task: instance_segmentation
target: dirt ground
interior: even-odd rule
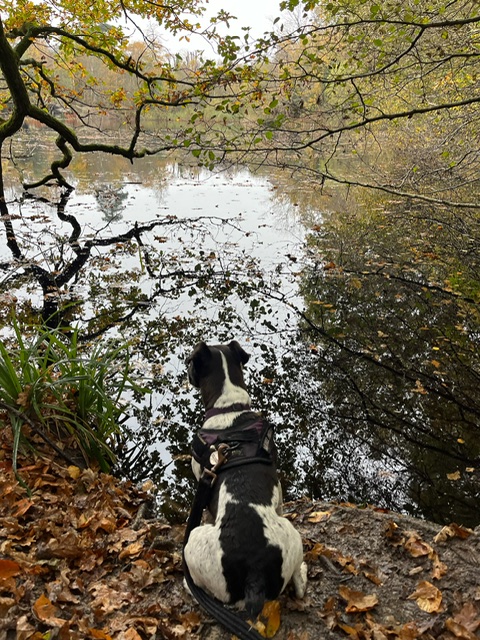
[[[182,587],[181,549],[184,527],[142,517],[149,494],[102,473],[70,467],[39,458],[22,465],[19,481],[7,456],[0,456],[0,640],[111,639],[119,640],[176,639],[226,640],[233,637],[202,611]],[[474,640],[480,638],[480,526],[474,532],[457,525],[446,527],[375,509],[302,500],[285,505],[285,514],[303,535],[309,579],[306,597],[300,602],[288,591],[263,619],[263,634],[282,640],[308,640],[342,638],[382,640],[430,638]],[[22,483],[31,488],[29,495]]]

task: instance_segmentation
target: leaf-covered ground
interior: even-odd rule
[[[29,496],[13,472],[8,445],[0,452],[0,639],[100,639],[137,640],[150,638],[220,640],[232,637],[199,609],[182,587],[181,546],[183,527],[140,517],[141,507],[150,495],[108,475],[67,465],[38,456],[19,460],[21,479],[32,489]],[[480,527],[474,532],[457,525],[446,527],[368,508],[303,501],[286,504],[286,513],[303,535],[310,580],[305,600],[297,601],[289,592],[280,598],[279,608],[271,607],[265,633],[276,633],[277,640],[313,640],[319,638],[345,638],[383,640],[431,638],[475,640],[480,637]]]

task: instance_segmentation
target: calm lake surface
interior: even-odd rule
[[[0,248],[0,295],[4,336],[8,334],[9,310],[15,305],[18,316],[31,325],[45,302],[41,287],[28,272],[33,263],[49,273],[68,273],[80,247],[88,247],[89,259],[56,293],[60,303],[70,305],[66,317],[88,339],[129,341],[135,379],[153,390],[146,398],[126,397],[132,408],[128,426],[133,452],[122,470],[137,479],[153,476],[159,488],[165,513],[182,513],[193,486],[186,457],[193,432],[201,422],[202,412],[196,393],[187,386],[183,360],[198,340],[221,342],[237,339],[253,356],[246,375],[256,407],[275,419],[287,495],[371,503],[444,522],[455,520],[470,526],[480,523],[479,455],[478,356],[473,346],[478,340],[478,318],[462,301],[443,292],[441,268],[416,259],[396,218],[405,219],[399,204],[380,201],[351,203],[336,191],[325,196],[280,174],[252,175],[248,170],[214,173],[155,157],[133,163],[98,155],[75,159],[66,177],[75,188],[59,209],[60,190],[46,186],[34,191],[37,198],[26,197],[18,182],[41,178],[55,154],[50,143],[26,137],[15,146],[5,168],[9,208],[23,260],[14,260],[3,236]],[[380,209],[388,212],[394,229],[374,218]],[[72,229],[80,229],[79,239],[72,243]]]

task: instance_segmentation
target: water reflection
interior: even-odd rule
[[[193,430],[203,417],[200,404],[186,385],[183,359],[198,339],[241,340],[254,357],[248,376],[256,407],[273,416],[278,425],[282,468],[289,494],[373,503],[444,522],[452,520],[478,525],[479,461],[478,258],[468,247],[479,220],[465,216],[452,244],[451,232],[457,222],[453,212],[415,208],[376,197],[363,201],[334,192],[323,198],[308,186],[274,174],[257,178],[245,171],[215,175],[161,158],[149,158],[133,163],[96,154],[74,158],[68,178],[77,188],[69,195],[44,186],[36,192],[42,199],[26,199],[17,182],[19,173],[27,180],[37,179],[55,156],[53,141],[24,142],[14,147],[6,170],[10,209],[21,259],[2,246],[1,317],[6,324],[15,295],[17,314],[30,325],[43,304],[44,317],[54,304],[61,305],[63,322],[80,325],[85,340],[100,337],[130,342],[135,376],[155,392],[147,399],[130,396],[129,439],[119,445],[121,470],[139,480],[144,474],[154,478],[163,491],[165,511],[183,510],[191,490],[186,454]]]

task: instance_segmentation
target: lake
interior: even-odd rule
[[[54,156],[51,142],[23,137],[14,148],[5,169],[8,206],[23,259],[15,261],[4,240],[0,247],[3,335],[7,335],[11,306],[27,326],[57,303],[65,307],[64,320],[79,328],[85,342],[101,339],[129,343],[133,377],[153,390],[147,397],[125,396],[131,408],[120,471],[137,480],[151,476],[158,486],[162,511],[182,518],[193,487],[186,457],[192,435],[201,422],[202,411],[195,391],[188,387],[183,360],[198,340],[221,342],[237,339],[252,356],[246,375],[255,406],[276,421],[283,480],[289,497],[301,496],[373,504],[446,523],[455,520],[470,527],[480,523],[479,433],[478,290],[474,288],[476,259],[453,246],[438,218],[451,223],[452,212],[435,212],[434,222],[428,207],[333,189],[324,192],[277,172],[253,175],[246,169],[213,173],[164,158],[147,158],[133,163],[96,154],[75,159],[66,177],[76,188],[67,198],[51,186],[35,190],[36,198],[27,197],[17,184],[39,178]],[[47,297],[35,273],[60,284]]]

